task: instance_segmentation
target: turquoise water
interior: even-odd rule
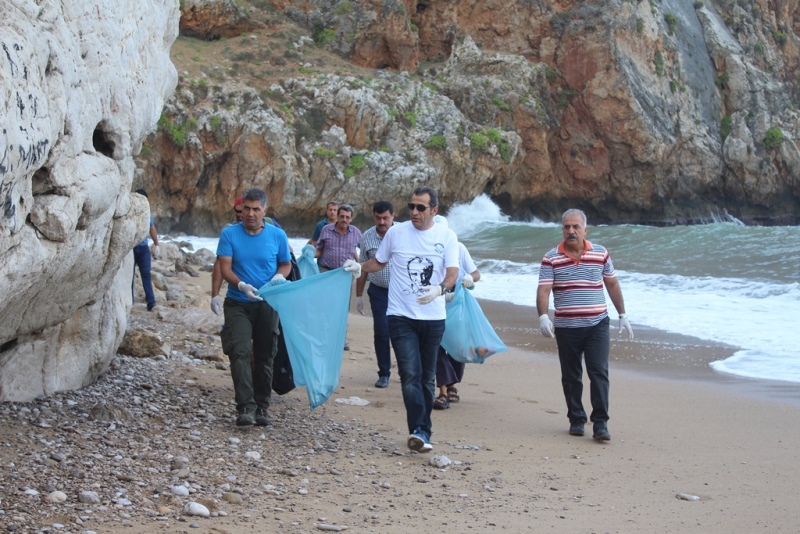
[[[710,364],[716,371],[754,378],[800,382],[800,227],[752,227],[730,220],[704,225],[660,228],[634,225],[592,226],[590,220],[587,238],[608,247],[617,270],[632,323],[730,345],[741,348],[731,358]],[[534,331],[537,324],[535,304],[539,265],[544,254],[561,240],[560,224],[555,221],[512,222],[484,195],[469,204],[454,206],[447,214],[449,225],[469,249],[483,276],[473,292],[475,297],[531,307],[531,324]],[[198,246],[216,250],[216,239],[190,238]],[[308,237],[294,237],[289,240],[296,251],[301,249]]]
[[[733,220],[704,225],[661,228],[631,225],[593,227],[589,221],[588,239],[609,248],[622,286],[628,312],[633,323],[732,345],[742,349],[729,359],[711,364],[718,371],[747,377],[800,382],[800,238],[800,227],[751,227]],[[448,214],[448,222],[468,248],[482,273],[482,279],[474,293],[476,297],[534,307],[539,264],[544,253],[562,240],[560,226],[556,221],[510,222],[488,198],[483,196],[468,204],[453,207]],[[532,322],[536,321],[533,309]]]

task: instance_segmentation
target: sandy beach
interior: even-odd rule
[[[405,412],[395,368],[388,389],[373,388],[378,373],[372,348],[372,318],[356,314],[353,301],[338,391],[312,413],[303,387],[273,400],[273,425],[266,429],[234,427],[233,393],[229,370],[220,362],[191,362],[169,359],[159,363],[158,378],[174,385],[147,388],[161,398],[163,417],[118,425],[116,432],[87,424],[79,398],[76,413],[64,409],[58,424],[70,428],[68,435],[9,412],[0,426],[5,447],[0,453],[5,473],[36,472],[68,496],[64,505],[36,504],[22,493],[24,480],[6,485],[0,521],[6,528],[38,513],[40,524],[68,524],[64,532],[207,532],[211,533],[348,531],[381,533],[436,532],[793,532],[800,522],[796,498],[800,468],[799,440],[800,390],[795,384],[748,380],[717,374],[706,363],[731,353],[733,348],[706,344],[693,339],[638,328],[633,342],[612,338],[610,443],[593,442],[589,424],[586,437],[569,437],[555,342],[539,335],[532,310],[482,300],[483,309],[511,350],[469,367],[459,389],[461,401],[433,414],[433,453],[415,454],[406,448]],[[208,309],[209,276],[203,272],[199,278],[178,278],[192,305],[172,309],[160,296],[158,313],[147,313],[140,302],[131,310],[131,326],[159,332],[176,348],[182,339],[197,339],[196,328],[178,325],[186,315],[218,321]],[[36,460],[28,451],[60,440],[66,466],[74,456],[79,465],[93,464],[101,479],[89,487],[89,478],[59,477],[66,467]],[[88,487],[105,494],[123,489],[131,507],[108,503],[87,514],[75,495]],[[164,488],[182,482],[197,492],[191,497],[215,511],[213,518],[185,516],[186,498],[165,497]],[[91,435],[101,429],[92,443],[122,445],[87,462],[79,462],[83,434]],[[184,474],[164,468],[164,463],[183,454],[190,460]],[[236,473],[236,501],[223,494],[224,473]],[[142,387],[120,395],[119,379],[111,381],[120,403],[143,393]],[[369,401],[367,407],[338,403],[352,396]],[[441,468],[430,462],[444,457],[453,462]],[[245,450],[258,451],[261,459],[243,458]],[[115,435],[129,427],[137,439]],[[81,527],[71,523],[76,515],[85,519]],[[219,338],[203,334],[213,348]]]
[[[706,363],[730,354],[733,349],[661,332],[638,331],[635,342],[615,340],[612,347],[610,444],[595,443],[590,437],[569,437],[555,342],[538,335],[533,310],[483,301],[483,309],[511,351],[493,356],[483,365],[468,365],[460,390],[461,402],[434,414],[434,452],[471,464],[470,480],[481,479],[483,487],[449,475],[441,487],[430,492],[444,516],[429,517],[428,527],[462,532],[471,527],[480,531],[637,532],[714,532],[793,531],[800,518],[795,502],[799,471],[798,429],[790,423],[800,415],[800,389],[795,384],[740,379],[719,374],[708,368]],[[368,387],[376,375],[369,343],[370,319],[351,314],[352,353],[344,356],[341,395],[357,394],[375,402],[381,407],[347,408],[348,415],[362,418],[402,442],[405,433],[399,383],[395,377],[386,391]],[[700,497],[695,502],[677,498],[678,493]],[[461,449],[466,444],[479,446],[479,450]],[[583,393],[588,407],[588,386]]]

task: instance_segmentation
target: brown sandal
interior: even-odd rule
[[[449,401],[447,396],[441,393],[435,400],[433,404],[433,409],[441,410],[450,408]]]
[[[457,403],[460,401],[460,397],[458,394],[458,389],[454,387],[447,387],[446,392],[447,390],[447,400],[451,403]]]

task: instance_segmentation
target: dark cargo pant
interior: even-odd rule
[[[277,351],[278,323],[278,314],[265,302],[241,302],[226,298],[223,306],[225,321],[222,337],[223,352],[229,357],[231,365],[231,373],[234,385],[237,413],[255,412],[256,408],[268,409],[270,400],[274,358]]]

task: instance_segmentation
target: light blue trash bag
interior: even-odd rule
[[[460,283],[456,283],[454,298],[446,306],[446,312],[445,331],[442,339],[441,345],[454,360],[466,363],[482,363],[490,356],[496,353],[507,351],[508,347],[502,342],[483,313],[478,302],[469,291],[464,290]]]
[[[297,258],[297,262],[301,277],[302,280],[318,274],[320,272],[317,264],[315,260],[315,254],[316,248],[312,245],[308,244],[303,247],[302,252],[299,258]]]
[[[349,299],[351,290],[352,274],[340,268],[294,282],[273,286],[265,285],[256,292],[279,314],[296,387],[305,386],[312,411],[325,402],[338,386],[347,326]],[[325,301],[323,306],[320,300],[322,295]]]

